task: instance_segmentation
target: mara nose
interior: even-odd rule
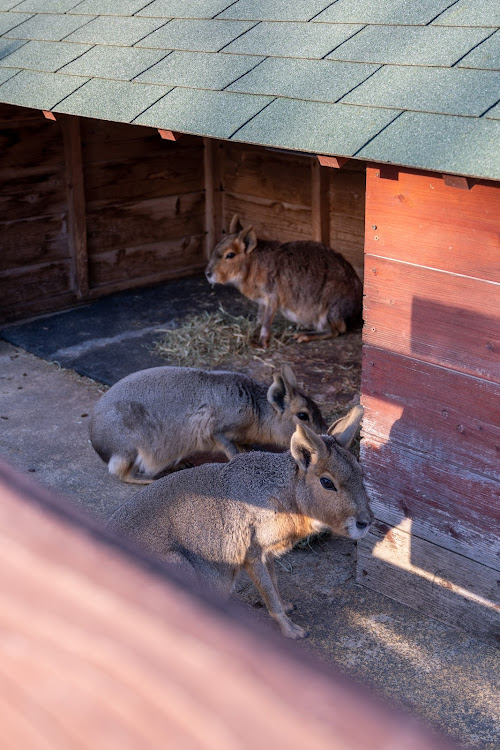
[[[367,528],[369,524],[368,523],[367,521],[361,520],[357,520],[356,523],[356,528],[360,530],[363,530]]]

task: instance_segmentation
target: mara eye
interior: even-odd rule
[[[337,491],[337,489],[334,484],[333,481],[326,477],[322,477],[320,480],[321,484],[324,488],[328,490]]]
[[[227,253],[225,257],[226,259],[230,259],[234,257],[235,257],[236,253],[231,251]]]
[[[296,414],[298,418],[303,421],[308,421],[309,419],[309,415],[305,412],[300,412]]]

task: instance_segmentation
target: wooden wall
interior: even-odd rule
[[[60,115],[55,121],[46,120],[41,112],[0,104],[0,224],[2,248],[0,259],[0,324],[67,307],[116,291],[200,272],[234,213],[240,213],[243,220],[253,223],[260,236],[285,240],[313,238],[328,243],[347,256],[362,276],[365,166],[351,161],[342,170],[320,167],[316,157],[186,136],[177,141],[162,140],[156,129]]]
[[[497,642],[500,638],[500,483],[500,185],[478,182],[469,191],[446,186],[440,175],[400,170],[398,179],[384,179],[376,167],[367,168],[365,295],[362,401],[365,408],[362,454],[367,485],[378,521],[360,550],[358,577],[361,582],[436,617]]]

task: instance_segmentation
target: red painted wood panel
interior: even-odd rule
[[[378,169],[369,166],[367,173],[366,228],[366,253],[373,254],[465,275],[500,282],[500,185],[493,183],[475,184],[467,191],[446,186],[441,176],[435,174],[400,170],[398,180],[380,179]]]
[[[365,293],[363,338],[365,343],[496,382],[500,382],[500,285],[483,281],[367,255],[365,259]]]
[[[379,441],[397,444],[431,456],[446,466],[450,461],[466,470],[484,474],[489,477],[500,479],[500,387],[496,384],[412,359],[366,345],[363,350],[362,401],[365,408],[363,427],[365,435],[376,437]]]
[[[453,464],[437,460],[431,452],[419,453],[391,441],[385,443],[368,435],[361,442],[361,458],[364,468],[365,484],[373,510],[377,518],[390,525],[397,526],[410,520],[412,533],[420,537],[494,568],[500,571],[500,483],[495,480]]]

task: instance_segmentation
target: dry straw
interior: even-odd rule
[[[168,329],[161,329],[162,338],[154,344],[154,350],[171,363],[180,366],[195,366],[205,368],[216,367],[225,360],[248,354],[250,347],[256,348],[254,340],[255,321],[245,316],[235,316],[228,313],[221,305],[216,312],[206,312],[189,317],[176,328]],[[296,327],[283,319],[274,319],[268,354],[289,343]]]

